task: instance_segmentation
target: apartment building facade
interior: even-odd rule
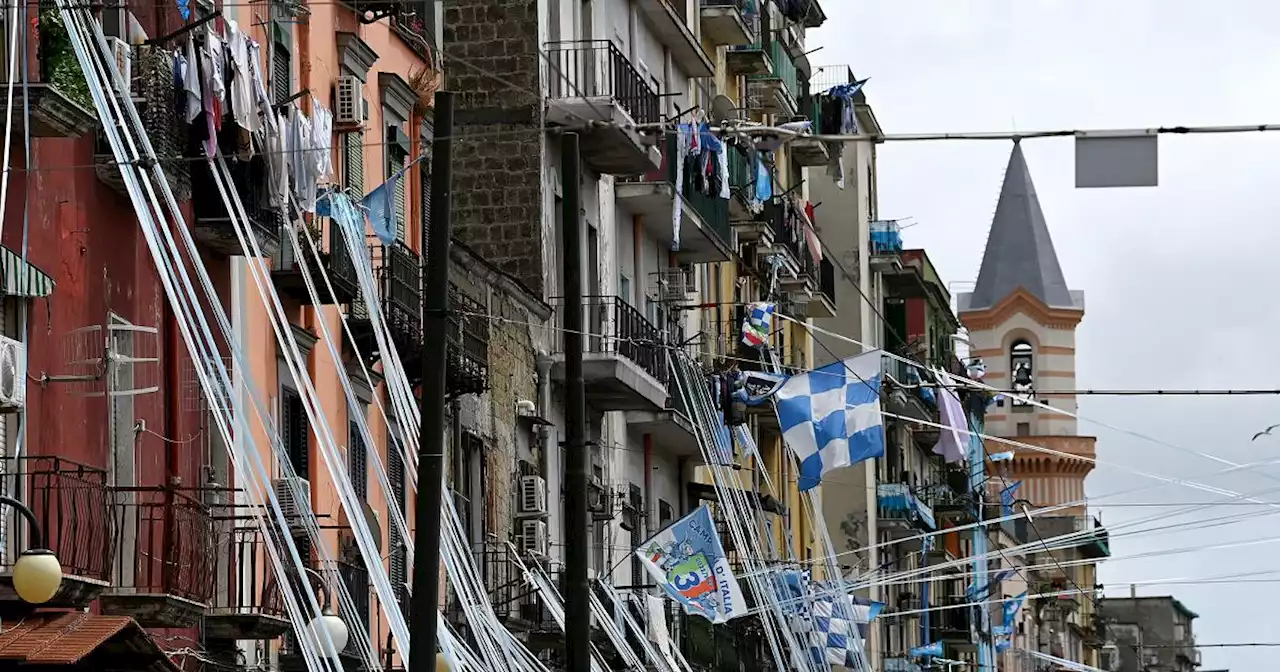
[[[1111,653],[1116,659],[1103,667],[1118,672],[1137,672],[1194,671],[1201,667],[1201,658],[1194,634],[1194,620],[1199,616],[1173,596],[1131,596],[1125,597],[1103,598],[1100,602],[1100,615],[1105,619],[1108,634],[1115,644]]]

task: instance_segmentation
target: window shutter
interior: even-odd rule
[[[308,422],[302,407],[301,399],[296,392],[287,389],[282,392],[282,405],[281,433],[285,442],[291,465],[296,473],[296,477],[309,478]]]
[[[345,148],[344,167],[344,187],[352,190],[360,196],[364,196],[364,145],[362,132],[354,132],[344,135]]]
[[[409,606],[406,599],[407,567],[405,542],[395,524],[390,524],[389,529],[390,554],[389,565],[389,579],[403,612],[407,613]],[[405,469],[401,454],[400,442],[392,436],[388,442],[388,476],[392,490],[393,505],[403,514],[406,508],[405,493]]]
[[[397,236],[397,241],[406,242],[406,184],[403,176],[395,182],[395,201]],[[387,176],[388,180],[404,167],[404,158],[396,149],[388,148],[389,155],[388,159]]]
[[[368,494],[368,487],[367,450],[360,432],[358,423],[352,422],[349,428],[349,438],[348,459],[349,477],[356,495],[360,500],[367,500]]]
[[[286,45],[276,41],[274,51],[272,67],[272,85],[274,102],[278,104],[288,99],[292,92],[290,54]]]

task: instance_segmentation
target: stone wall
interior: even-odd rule
[[[537,0],[453,0],[445,5],[444,56],[447,90],[456,92],[453,197],[455,235],[489,262],[516,278],[540,298],[545,292],[544,278],[542,210],[543,103],[541,89]]]

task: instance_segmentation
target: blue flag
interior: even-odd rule
[[[875,350],[790,377],[776,393],[778,418],[783,438],[800,463],[798,486],[802,492],[817,487],[827,472],[884,455],[885,437],[879,399],[882,351]]]
[[[1000,491],[1001,513],[1001,517],[1006,517],[1013,514],[1013,505],[1015,501],[1015,494],[1023,481],[1016,481]]]
[[[669,597],[683,605],[687,614],[703,616],[713,623],[721,623],[747,614],[748,610],[743,594],[727,560],[713,522],[710,509],[704,505],[685,517],[669,526],[633,551]]]

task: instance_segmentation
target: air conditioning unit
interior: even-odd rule
[[[123,88],[117,87],[117,91],[126,95],[130,93],[132,80],[131,73],[132,53],[130,45],[119,37],[106,37],[111,49],[116,68],[120,74]]]
[[[684,268],[679,267],[665,269],[654,274],[655,293],[660,303],[667,304],[684,304],[688,302],[691,293],[695,291],[695,287],[689,272]]]
[[[14,412],[24,408],[27,373],[27,361],[25,343],[9,338],[0,336],[0,412]]]
[[[549,535],[547,522],[541,520],[525,520],[521,522],[520,547],[521,552],[539,558],[547,558],[548,550],[548,539]]]
[[[308,480],[297,477],[274,479],[272,485],[284,517],[291,529],[302,528],[304,519],[312,515],[310,485]]]
[[[620,508],[619,525],[625,531],[630,532],[639,528],[640,524],[640,511],[629,501],[624,500]]]
[[[335,86],[334,123],[341,126],[357,126],[362,124],[364,120],[363,99],[363,82],[357,77],[353,75],[342,75],[337,78]]]
[[[547,514],[547,485],[545,479],[537,475],[528,475],[520,477],[519,502],[518,510],[520,515],[538,516]]]

